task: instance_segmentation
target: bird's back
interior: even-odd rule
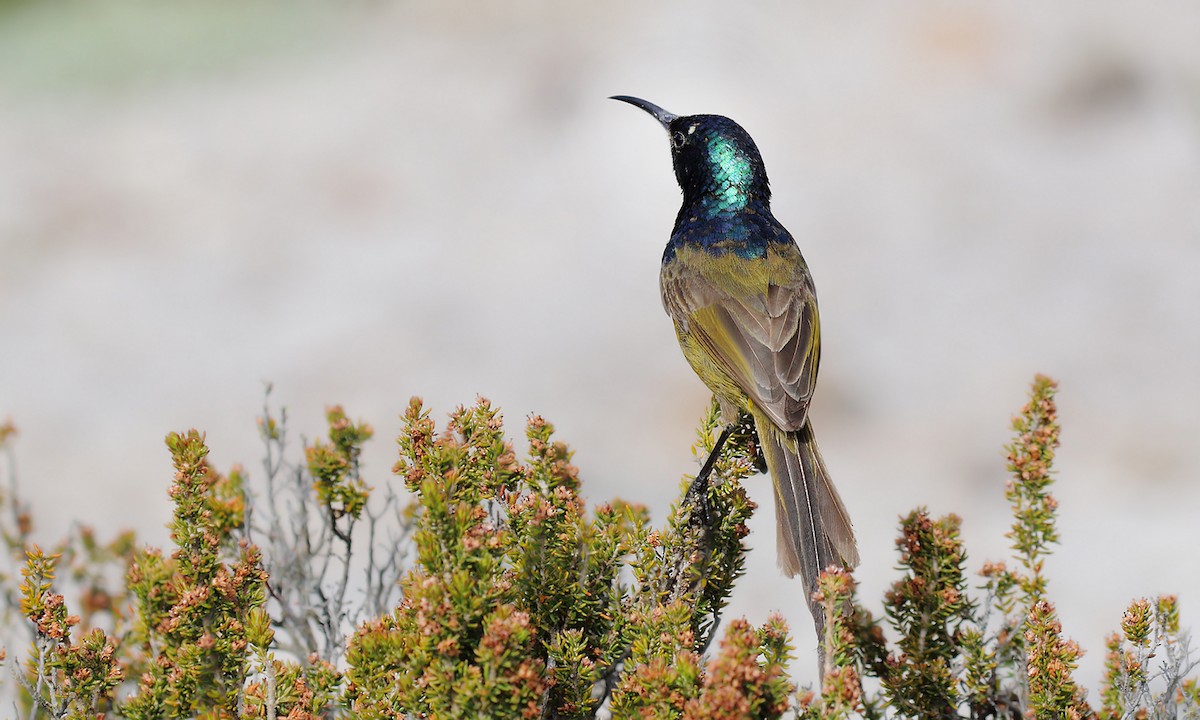
[[[788,232],[767,212],[742,213],[735,217],[705,218],[683,213],[664,255],[660,276],[660,288],[665,309],[672,318],[688,361],[704,382],[726,402],[747,408],[750,401],[784,430],[798,430],[803,424],[815,384],[819,361],[819,321],[813,282],[799,250]]]

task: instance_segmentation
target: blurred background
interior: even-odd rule
[[[1060,548],[1048,562],[1051,594],[1071,635],[1088,651],[1079,678],[1096,692],[1106,635],[1133,597],[1181,592],[1184,626],[1200,627],[1200,279],[1200,6],[1065,2],[967,3],[615,3],[151,2],[56,3],[0,2],[0,414],[20,426],[16,454],[21,492],[34,503],[41,541],[53,542],[77,519],[107,534],[131,526],[152,544],[165,544],[171,467],[162,436],[191,426],[205,430],[218,468],[239,462],[260,473],[255,421],[269,380],[297,438],[323,432],[323,407],[336,403],[377,428],[366,469],[376,486],[389,482],[399,418],[411,394],[422,395],[439,417],[482,393],[503,408],[515,438],[527,413],[542,413],[573,446],[591,502],[617,495],[649,505],[660,523],[684,473],[697,469],[689,448],[709,395],[684,362],[658,298],[657,268],[679,204],[665,133],[649,116],[605,96],[636,94],[676,112],[729,114],[757,139],[773,183],[776,214],[798,239],[816,278],[823,318],[823,365],[813,415],[822,450],[860,533],[862,595],[874,609],[894,576],[896,518],[918,505],[961,515],[972,567],[1008,556],[1003,443],[1036,371],[1061,381]],[[797,585],[776,571],[770,482],[756,477],[751,564],[729,611],[760,623],[776,609],[789,617],[801,651],[795,676],[815,681],[814,637]]]

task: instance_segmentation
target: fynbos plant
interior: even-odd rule
[[[1040,376],[1015,424],[1009,451],[1012,562],[986,562],[972,583],[957,517],[934,518],[921,508],[900,519],[899,576],[886,594],[878,618],[862,605],[852,573],[831,569],[821,577],[816,597],[824,609],[826,669],[819,692],[796,689],[786,670],[793,653],[785,624],[775,617],[759,628],[734,619],[718,638],[721,615],[745,563],[747,521],[754,508],[740,483],[759,466],[752,430],[744,421],[723,448],[705,498],[684,493],[658,528],[640,505],[615,500],[587,508],[570,451],[539,416],[528,420],[521,454],[508,442],[499,413],[485,399],[455,411],[441,431],[418,399],[406,411],[395,470],[407,492],[368,485],[358,459],[373,430],[336,407],[327,411],[328,437],[305,447],[303,462],[289,461],[285,417],[266,410],[259,423],[267,458],[258,484],[237,467],[224,476],[209,467],[203,436],[194,431],[167,436],[174,464],[172,549],[140,548],[129,534],[103,544],[83,527],[49,553],[31,544],[31,515],[16,498],[14,464],[8,463],[0,528],[23,578],[0,577],[6,611],[23,618],[30,649],[12,659],[21,694],[14,708],[26,718],[680,718],[1140,718],[1200,718],[1200,689],[1174,597],[1135,601],[1110,640],[1098,711],[1072,676],[1082,650],[1061,632],[1042,561],[1058,541],[1052,485],[1058,435],[1053,382]],[[706,455],[721,427],[715,404],[701,422],[696,454]],[[80,596],[80,615],[69,613],[64,582]],[[110,584],[114,564],[127,566],[123,588]],[[15,431],[6,424],[0,438],[6,452]]]
[[[419,401],[409,406],[396,470],[422,502],[416,519],[417,566],[403,580],[404,598],[396,612],[363,625],[349,646],[348,696],[354,717],[592,717],[611,698],[614,714],[643,713],[650,701],[677,711],[706,693],[701,656],[743,563],[745,523],[752,506],[733,477],[749,473],[745,448],[732,450],[718,471],[727,481],[715,483],[709,498],[716,526],[689,523],[689,510],[674,509],[666,529],[651,529],[645,508],[618,502],[603,504],[589,514],[579,495],[579,478],[566,446],[552,438],[553,427],[537,416],[527,422],[528,460],[522,463],[504,437],[499,416],[486,401],[454,412],[446,432],[440,434]],[[760,659],[761,650],[752,653],[754,667],[775,668],[748,690],[770,683],[777,696],[785,656],[778,629],[753,646],[778,648]],[[713,437],[715,410],[705,422],[705,440]],[[656,694],[665,681],[677,692]]]
[[[846,572],[829,572],[821,579],[821,596],[833,629],[833,660],[838,671],[826,675],[822,697],[802,696],[800,717],[825,719],[855,717],[952,718],[1097,718],[1072,674],[1082,653],[1076,642],[1064,637],[1052,603],[1042,561],[1058,540],[1055,518],[1058,505],[1051,493],[1054,453],[1059,443],[1054,381],[1039,375],[1033,383],[1030,400],[1013,422],[1014,440],[1007,448],[1010,477],[1005,494],[1012,507],[1014,523],[1008,536],[1013,542],[1017,571],[1002,563],[986,563],[980,572],[982,597],[973,597],[966,581],[965,554],[959,533],[960,520],[953,515],[934,521],[921,509],[902,519],[899,546],[902,575],[883,599],[887,624],[897,637],[890,651],[882,626],[857,602],[854,583]],[[1184,679],[1193,668],[1185,636],[1180,635],[1173,598],[1163,598],[1154,623],[1148,610],[1126,613],[1124,642],[1116,635],[1110,641],[1102,718],[1171,718],[1200,716],[1195,680]],[[1143,664],[1154,654],[1150,646],[1170,649],[1152,690]],[[878,681],[879,692],[863,692],[870,680]]]

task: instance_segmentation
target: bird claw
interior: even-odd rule
[[[709,485],[709,473],[702,473],[693,480],[685,494],[684,503],[696,511],[690,516],[694,518],[699,517],[700,523],[703,527],[709,527],[712,523],[710,503],[708,495]]]
[[[710,527],[712,522],[709,503],[709,479],[725,443],[737,428],[737,424],[731,424],[726,426],[718,437],[701,470],[691,484],[685,494],[685,503],[697,509],[701,520],[704,527]]]

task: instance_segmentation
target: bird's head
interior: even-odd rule
[[[742,127],[729,118],[718,115],[677,116],[650,102],[630,96],[612,96],[616,100],[626,102],[642,109],[657,119],[669,134],[676,177],[684,195],[684,205],[699,204],[714,212],[739,212],[749,204],[768,204],[770,197],[769,185],[762,158],[752,138]]]

